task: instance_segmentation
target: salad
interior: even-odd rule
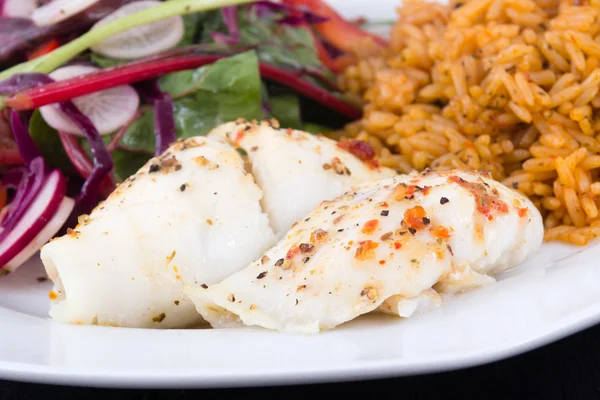
[[[0,275],[15,270],[58,233],[75,225],[79,216],[86,214],[152,157],[161,153],[177,139],[203,135],[220,124],[240,118],[251,120],[275,118],[284,126],[314,133],[332,131],[361,116],[361,106],[337,90],[336,73],[352,62],[351,47],[356,40],[367,38],[383,46],[386,40],[362,29],[358,23],[347,21],[320,0],[284,0],[280,2],[239,0],[0,0]]]

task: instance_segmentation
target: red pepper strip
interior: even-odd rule
[[[105,69],[65,80],[58,81],[26,90],[4,100],[6,105],[16,110],[22,110],[35,109],[45,105],[67,101],[73,98],[125,84],[129,84],[153,78],[166,73],[196,68],[212,63],[228,55],[194,55],[189,56],[132,63]],[[260,70],[261,76],[290,88],[331,108],[343,115],[354,120],[361,117],[361,111],[350,104],[345,102],[327,91],[306,81],[292,71],[282,69],[265,63],[260,63]]]
[[[385,47],[388,45],[388,41],[379,36],[361,29],[355,24],[346,20],[332,8],[326,4],[321,0],[281,0],[284,4],[298,8],[306,7],[316,14],[328,18],[324,23],[315,24],[315,29],[329,42],[338,48],[343,51],[350,51],[355,43],[369,37],[378,45]]]
[[[61,46],[60,42],[56,39],[52,39],[45,42],[33,49],[33,51],[29,53],[27,59],[32,60],[47,54]]]
[[[71,134],[60,131],[58,131],[59,136],[64,149],[71,162],[82,178],[87,179],[93,171],[93,164],[79,144],[75,136]],[[104,177],[100,187],[100,195],[105,198],[115,189],[116,183],[111,173]]]

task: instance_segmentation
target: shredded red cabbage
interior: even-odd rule
[[[80,213],[87,213],[95,206],[100,188],[100,184],[104,178],[113,168],[112,159],[101,138],[99,133],[87,116],[82,113],[71,100],[59,104],[59,108],[68,116],[83,133],[89,142],[94,161],[94,166],[91,173],[84,183],[77,199],[78,206]],[[27,88],[53,82],[52,78],[43,74],[28,73],[16,75],[6,80],[0,82],[0,94],[7,94],[11,95],[22,89],[23,85]],[[26,163],[34,158],[34,142],[17,114],[13,112],[11,119],[13,123],[13,133],[22,156]]]
[[[11,114],[11,127],[19,152],[28,167],[33,160],[42,156],[35,142],[30,135],[27,129],[23,123],[17,112],[13,110]]]
[[[148,101],[153,103],[154,107],[155,144],[155,156],[162,154],[171,144],[177,140],[174,116],[174,106],[172,98],[168,93],[161,91],[157,80],[145,81],[135,85],[141,97]]]
[[[216,43],[230,45],[237,45],[240,41],[240,36],[237,11],[237,6],[228,6],[221,9],[222,18],[229,32],[229,36],[219,32],[212,32],[211,35],[213,39]]]
[[[87,138],[93,158],[94,164],[93,170],[82,186],[80,193],[76,200],[80,213],[88,213],[93,209],[97,202],[101,183],[105,176],[110,173],[113,167],[113,161],[99,133],[89,118],[78,109],[73,102],[69,101],[58,104],[60,110],[68,116]]]
[[[37,73],[20,73],[14,75],[7,79],[0,81],[0,94],[11,95],[30,88],[41,85],[53,82],[52,78],[45,74]]]

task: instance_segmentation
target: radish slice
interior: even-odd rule
[[[32,241],[20,252],[4,266],[3,270],[9,272],[13,272],[30,258],[58,232],[64,224],[70,215],[74,207],[75,202],[72,198],[64,197],[58,209],[52,218]]]
[[[30,243],[35,239],[58,211],[65,195],[66,189],[66,180],[59,170],[55,170],[48,175],[38,195],[17,223],[4,238],[0,243],[0,266],[5,266],[10,261],[18,257],[21,252],[25,250]]]
[[[4,4],[2,9],[0,11],[0,16],[8,17],[25,18],[30,18],[32,14],[37,7],[37,0],[4,0]]]
[[[105,56],[118,59],[135,59],[157,54],[163,51],[173,48],[180,42],[184,35],[184,24],[182,16],[177,16],[171,18],[140,26],[133,28],[104,40],[92,46],[90,50]],[[123,6],[114,12],[108,15],[96,23],[91,29],[130,14],[161,4],[160,1],[149,1],[137,1]]]
[[[99,2],[99,0],[54,0],[34,10],[30,17],[36,25],[41,26],[53,25],[85,10],[91,6]]]
[[[112,133],[128,122],[136,113],[140,102],[138,94],[130,85],[123,85],[109,89],[74,98],[73,101],[77,108],[90,119],[99,133],[103,135]],[[46,122],[56,130],[79,135],[83,135],[80,129],[59,109],[57,103],[39,108],[40,112]],[[93,72],[98,71],[98,68],[82,65],[72,65],[55,70],[49,76],[58,81]]]

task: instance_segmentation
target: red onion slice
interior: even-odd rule
[[[36,238],[57,212],[65,196],[66,190],[66,180],[59,170],[55,170],[50,173],[42,184],[37,196],[19,220],[12,228],[0,243],[0,266],[5,266],[21,252]]]
[[[70,215],[74,207],[75,202],[72,198],[64,197],[55,214],[34,239],[29,244],[4,266],[4,269],[9,272],[13,272],[30,258],[60,230]]]

